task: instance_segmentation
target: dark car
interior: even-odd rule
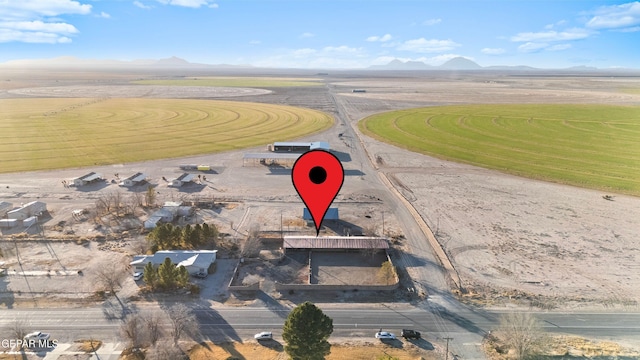
[[[406,339],[417,339],[421,338],[421,333],[417,331],[408,329],[402,329],[401,334],[402,337]]]
[[[203,272],[201,272],[191,275],[197,278],[203,279],[207,277],[208,274]]]

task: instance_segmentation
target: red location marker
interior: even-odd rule
[[[343,185],[344,177],[344,171],[341,163],[335,155],[325,150],[312,150],[305,153],[297,159],[292,168],[292,180],[294,187],[303,201],[310,213],[314,222],[318,236],[322,222],[327,211]]]

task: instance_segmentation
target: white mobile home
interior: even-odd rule
[[[166,250],[156,252],[154,255],[140,255],[134,256],[133,261],[129,264],[134,268],[134,272],[142,272],[147,263],[151,263],[156,267],[162,264],[168,257],[175,266],[184,266],[190,274],[207,273],[209,268],[216,260],[217,250]]]

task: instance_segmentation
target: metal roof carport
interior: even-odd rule
[[[284,236],[283,247],[285,252],[289,249],[327,250],[348,250],[371,249],[375,249],[384,250],[389,249],[389,243],[385,238],[375,237],[345,236],[331,236],[325,237],[303,236]]]

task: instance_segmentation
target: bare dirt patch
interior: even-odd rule
[[[443,352],[440,348],[433,351],[433,347],[426,347],[432,350],[426,350],[409,342],[405,342],[399,347],[377,343],[370,343],[366,342],[356,343],[339,343],[331,346],[331,353],[325,359],[330,360],[369,360],[388,355],[403,360],[413,360],[422,359],[426,360],[439,359]],[[274,360],[284,360],[288,358],[281,343],[276,340],[269,343],[260,344],[252,342],[248,343],[230,343],[214,344],[209,342],[197,345],[189,350],[189,358],[193,360],[216,359],[230,359],[247,360],[251,359]]]
[[[9,94],[37,97],[64,97],[75,98],[79,97],[86,98],[169,98],[177,99],[184,98],[219,98],[262,95],[271,93],[271,90],[250,88],[212,87],[190,86],[183,86],[179,87],[173,86],[151,85],[102,85],[98,86],[82,85],[73,85],[69,86],[49,87],[39,87],[12,89],[8,90]]]

